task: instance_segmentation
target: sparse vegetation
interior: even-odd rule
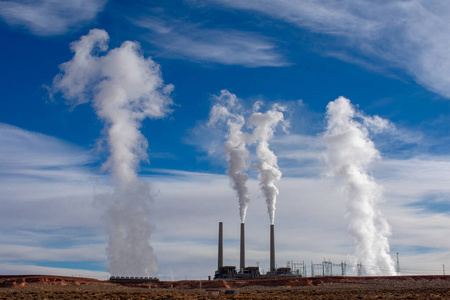
[[[123,285],[91,279],[66,277],[46,276],[0,276],[0,300],[5,299],[109,299],[119,300],[166,299],[204,300],[209,299],[349,299],[450,299],[450,276],[356,277],[332,277],[319,280],[312,280],[307,278],[291,279],[235,280],[226,281],[226,284],[219,281],[206,281],[201,285],[206,288],[198,289],[198,281],[168,282],[159,282],[157,286],[153,285],[131,284]],[[226,290],[235,292],[233,294],[224,294]],[[219,290],[222,294],[216,295]]]

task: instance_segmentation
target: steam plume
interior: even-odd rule
[[[274,224],[276,205],[276,199],[279,192],[278,188],[274,184],[281,179],[282,174],[277,165],[277,157],[269,148],[269,144],[268,142],[273,135],[278,124],[283,121],[284,116],[283,115],[284,107],[275,104],[270,110],[265,113],[256,112],[250,116],[248,122],[250,127],[254,127],[252,138],[258,143],[256,151],[259,162],[253,166],[258,169],[259,173],[258,177],[260,181],[260,187],[266,199],[269,216],[271,224]]]
[[[248,176],[245,172],[248,168],[247,162],[249,155],[246,145],[248,138],[248,134],[242,132],[242,128],[245,123],[244,117],[236,112],[239,108],[238,99],[235,95],[226,90],[222,90],[220,96],[215,97],[217,102],[213,107],[210,113],[209,125],[214,124],[221,120],[227,122],[228,130],[227,139],[225,145],[225,153],[229,166],[228,173],[230,180],[230,184],[235,191],[238,197],[240,212],[241,223],[245,222],[246,213],[249,201],[249,190],[247,186]]]
[[[328,126],[324,138],[328,147],[327,160],[332,173],[341,178],[344,184],[344,189],[348,197],[348,214],[350,221],[349,228],[350,232],[354,237],[357,245],[356,254],[357,259],[361,261],[366,268],[366,272],[371,275],[395,274],[394,264],[389,254],[389,246],[388,237],[390,233],[389,225],[376,206],[382,197],[381,189],[368,173],[368,165],[379,157],[379,153],[368,136],[368,128],[374,126],[378,129],[387,125],[386,121],[378,117],[373,118],[357,115],[349,100],[344,97],[340,97],[327,105]],[[355,117],[360,117],[363,122],[358,122]]]
[[[139,45],[134,42],[126,41],[120,47],[107,51],[109,38],[107,31],[94,29],[70,45],[74,54],[73,58],[60,66],[61,73],[56,76],[53,83],[53,92],[60,92],[72,106],[90,102],[103,123],[110,155],[104,167],[111,171],[112,182],[115,187],[114,193],[108,196],[110,203],[105,216],[109,238],[109,243],[107,251],[110,263],[107,269],[111,274],[119,275],[149,276],[158,273],[157,261],[149,242],[150,235],[149,212],[149,201],[152,197],[149,185],[138,178],[136,170],[140,161],[147,158],[147,141],[139,130],[142,120],[146,118],[161,118],[171,111],[169,107],[172,103],[169,95],[174,86],[164,85],[158,65],[149,58],[145,59],[139,52]],[[102,56],[98,54],[104,52]]]

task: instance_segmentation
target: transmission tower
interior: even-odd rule
[[[397,275],[400,275],[400,270],[399,257],[399,253],[397,252],[396,268],[396,271]]]
[[[357,276],[362,276],[363,274],[363,267],[362,262],[359,262],[357,265]]]

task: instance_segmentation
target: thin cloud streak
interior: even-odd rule
[[[432,91],[450,99],[450,41],[448,37],[450,30],[450,3],[442,1],[391,1],[375,4],[370,1],[348,1],[332,2],[320,0],[311,0],[300,3],[294,0],[274,1],[267,0],[251,1],[221,0],[210,0],[226,6],[260,13],[292,24],[298,27],[307,29],[313,32],[327,35],[334,40],[325,42],[328,48],[323,53],[354,63],[374,69],[379,69],[380,64],[384,65],[391,69],[400,68],[404,70],[420,84]]]
[[[93,161],[93,157],[88,152],[50,136],[42,135],[44,134],[30,132],[17,127],[2,123],[0,123],[0,144],[5,146],[0,148],[0,173],[6,173],[10,170],[19,170],[23,171],[33,169],[64,167],[69,167],[75,165],[82,165],[87,164]]]
[[[86,244],[88,245],[77,246],[63,249],[59,248],[39,247],[15,245],[0,245],[0,255],[3,260],[10,261],[28,261],[41,262],[84,261],[103,261],[106,265],[106,255],[104,251],[106,244]]]
[[[188,59],[196,62],[211,63],[215,63],[227,65],[240,65],[248,67],[278,67],[290,65],[278,52],[274,43],[268,39],[255,33],[240,31],[232,29],[208,29],[195,25],[179,22],[181,21],[165,21],[151,18],[147,19],[134,20],[133,23],[138,26],[149,31],[144,37],[148,42],[157,46],[163,51],[157,55],[172,58]]]
[[[48,0],[26,1],[20,0],[0,1],[0,15],[6,23],[12,26],[21,26],[26,28],[34,34],[41,36],[46,36],[61,35],[91,22],[103,8],[107,0],[72,0],[68,1]]]

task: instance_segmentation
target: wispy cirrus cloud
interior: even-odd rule
[[[0,162],[1,170],[0,175],[9,171],[16,170],[35,169],[43,168],[66,167],[80,165],[89,163],[93,161],[92,155],[82,149],[53,137],[38,133],[28,131],[8,124],[0,123],[0,144],[6,146],[0,148]]]
[[[80,228],[79,235],[87,233],[83,229],[90,230],[100,224],[100,210],[93,209],[94,193],[94,188],[100,190],[106,187],[104,178],[86,166],[93,162],[94,158],[89,152],[69,143],[53,137],[0,123],[0,142],[2,146],[0,150],[0,201],[2,205],[0,212],[0,225],[5,234],[1,239],[5,242],[5,236],[12,229],[20,229],[21,235],[27,236],[30,228],[34,231],[53,229],[61,231],[65,228],[74,227]],[[34,233],[36,237],[41,236]]]
[[[90,166],[96,158],[88,151],[69,143],[47,135],[0,123],[0,203],[0,265],[3,271],[11,274],[52,272],[56,274],[77,274],[104,278],[104,273],[70,269],[48,268],[55,264],[62,262],[75,265],[84,264],[93,269],[102,269],[106,256],[104,250],[106,245],[102,228],[102,211],[95,203],[95,190],[103,190],[107,185],[101,175],[94,173]]]
[[[70,30],[75,29],[92,21],[103,8],[107,0],[70,0],[66,1],[50,0],[39,0],[35,1],[19,0],[0,1],[0,15],[7,24],[14,26],[21,26],[26,28],[34,34],[41,36],[48,36],[64,34]]]
[[[288,65],[289,63],[279,52],[274,42],[268,38],[252,32],[248,32],[231,29],[223,29],[205,28],[197,24],[191,24],[175,20],[164,20],[150,16],[132,21],[138,26],[148,30],[147,34],[144,37],[148,42],[155,45],[160,48],[162,52],[157,55],[168,57],[186,59],[198,62],[222,64],[227,65],[242,65],[248,67],[261,67],[265,66],[276,67]]]
[[[419,0],[403,1],[386,1],[374,3],[367,0],[357,2],[348,0],[336,2],[320,0],[297,1],[293,0],[275,1],[266,0],[250,1],[224,0],[210,0],[228,7],[255,12],[290,23],[300,28],[304,28],[313,32],[323,34],[331,38],[323,44],[317,50],[340,59],[375,69],[386,68],[394,69],[399,68],[404,70],[420,84],[432,91],[450,99],[450,41],[448,33],[450,32],[450,3],[443,1],[423,1]]]
[[[23,261],[25,257],[27,261],[40,262],[50,262],[73,261],[106,261],[106,256],[104,251],[106,244],[98,243],[100,244],[92,244],[67,248],[61,248],[39,247],[15,245],[0,245],[0,256],[3,260],[12,261]]]

